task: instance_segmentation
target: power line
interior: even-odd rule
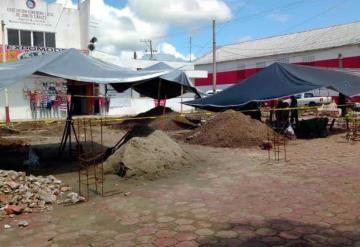
[[[260,11],[256,13],[244,16],[233,19],[225,23],[218,25],[221,26],[218,30],[218,32],[222,31],[223,30],[225,26],[229,26],[230,22],[232,24],[242,20],[248,21],[253,17],[262,16],[267,13],[285,9],[288,9],[292,7],[296,7],[298,4],[302,4],[305,2],[302,0],[294,2],[291,2],[293,3],[283,5],[273,8],[262,11]],[[204,45],[205,46],[200,47],[200,52],[198,48],[197,53],[200,53],[211,44],[211,41],[207,41]],[[315,2],[319,0],[313,0],[310,2]]]
[[[288,31],[301,25],[320,16],[325,14],[334,9],[344,2],[343,0],[340,0],[333,5],[328,8],[324,11],[308,18],[300,23],[299,23],[295,25],[290,28],[286,29]],[[298,46],[291,47],[287,47],[288,50],[276,50],[279,53],[284,51],[288,51],[290,49],[294,49],[298,47],[302,47],[302,45],[298,45]],[[227,45],[221,48],[224,52],[224,49],[231,49],[231,47],[226,48]],[[316,34],[314,35],[309,37],[305,40],[309,40],[309,39],[317,36]],[[236,55],[241,55],[241,54],[229,51],[228,53],[232,53]],[[238,59],[242,59],[251,58],[249,57],[245,57],[241,58],[235,58]],[[253,49],[256,50],[267,50],[265,49]],[[319,35],[323,35],[326,33],[320,33],[322,34],[317,34]],[[318,43],[316,40],[314,44]],[[294,37],[295,40],[298,37]],[[332,40],[328,40],[327,42],[331,41]],[[275,49],[268,49],[270,50],[274,50]],[[291,40],[287,42],[290,42],[291,44]],[[348,1],[350,0],[346,0],[344,1]],[[272,55],[268,55],[266,56],[270,56]],[[331,31],[330,29],[328,32]],[[277,54],[272,54],[275,55]]]
[[[252,14],[247,15],[232,19],[219,25],[220,27],[219,31],[220,30],[225,26],[231,23],[235,23],[244,19],[248,20],[253,17],[262,16],[266,13],[272,12],[274,11],[283,9],[289,7],[295,7],[299,4],[305,3],[304,2],[304,0],[300,0],[292,3],[279,6],[274,8],[268,9]],[[152,37],[152,39],[161,39],[166,38],[179,36],[183,35],[187,35],[188,31],[181,31],[167,35],[159,36]],[[210,24],[205,24],[193,28],[193,30],[202,30],[207,28],[211,28],[213,26]],[[239,8],[238,6],[238,10],[240,9],[244,6],[240,6]],[[310,0],[312,2],[317,1],[319,0]]]

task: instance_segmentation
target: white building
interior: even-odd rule
[[[78,9],[65,8],[60,4],[49,4],[43,0],[1,0],[0,19],[4,25],[4,31],[0,33],[0,40],[3,45],[0,46],[0,62],[10,62],[35,56],[50,52],[55,52],[70,48],[75,48],[81,50],[85,50],[88,43],[88,32],[82,27],[87,25],[89,17],[89,2],[86,1],[80,4]],[[10,113],[10,119],[29,119],[33,118],[34,114],[30,107],[30,94],[36,92],[47,91],[50,86],[54,86],[60,92],[66,93],[66,81],[61,79],[33,76],[12,86],[7,89],[9,101]],[[0,119],[5,120],[5,90],[0,93]],[[38,119],[41,111],[42,117],[50,117],[49,109],[45,114],[42,110],[38,109],[36,113]],[[53,109],[51,116],[56,116],[58,112]],[[3,51],[5,47],[5,57]]]
[[[329,67],[360,68],[360,22],[355,22],[342,25],[338,25],[329,27],[284,35],[254,40],[218,47],[216,51],[217,63],[217,84],[219,88],[223,88],[235,83],[239,83],[244,79],[254,74],[261,69],[275,62],[293,63],[316,66]],[[195,61],[195,69],[204,70],[209,71],[209,76],[204,79],[199,79],[195,80],[195,85],[206,90],[211,89],[213,72],[212,63],[212,53],[209,53]]]
[[[87,48],[92,35],[90,26],[91,22],[91,11],[91,0],[79,1],[78,9],[68,8],[61,4],[54,3],[50,4],[43,0],[1,0],[0,19],[5,25],[4,32],[0,32],[0,43],[5,45],[0,47],[0,62],[3,62],[3,47],[5,47],[5,61],[10,62],[20,60],[50,52],[55,52],[71,48],[82,50],[88,54]],[[32,95],[36,95],[37,103],[36,118],[43,117],[56,116],[58,109],[51,107],[45,111],[41,98],[48,93],[50,88],[54,88],[64,96],[70,88],[77,95],[91,96],[105,93],[105,88],[96,84],[78,83],[69,87],[66,81],[61,79],[34,76],[7,88],[11,120],[30,119],[35,117],[31,107]],[[114,94],[110,106],[110,114],[122,115],[135,114],[154,107],[154,102],[150,99],[137,97],[135,93],[130,95],[135,97],[131,99],[129,92],[122,94]],[[93,55],[108,62],[110,61],[124,67],[131,68],[135,70],[147,67],[160,61],[130,60],[122,60],[114,56],[94,52]],[[98,112],[98,104],[91,98],[73,98],[76,103],[76,113],[91,114]],[[207,78],[207,71],[194,72],[194,64],[182,63],[169,63],[171,67],[185,69],[190,78]],[[5,104],[5,91],[1,91],[0,96],[0,121],[4,121],[6,117]],[[179,98],[167,102],[176,110],[180,110]],[[61,108],[65,112],[64,104]]]

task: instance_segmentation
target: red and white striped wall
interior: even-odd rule
[[[269,57],[253,58],[249,58],[238,60],[228,61],[224,61],[217,63],[217,84],[219,88],[223,88],[233,84],[238,83],[247,78],[253,75],[263,68],[275,62],[281,62],[292,63],[323,67],[334,67],[355,68],[360,68],[360,45],[350,45],[348,46],[339,47],[323,50],[316,50],[299,53],[276,55]],[[195,80],[195,85],[204,91],[208,89],[212,84],[212,79],[213,75],[212,70],[212,64],[195,64],[195,70],[204,70],[208,71],[208,78],[200,78]]]

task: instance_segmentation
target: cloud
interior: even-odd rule
[[[250,35],[248,35],[246,36],[240,37],[239,42],[244,42],[249,41],[253,39]]]
[[[277,13],[274,13],[267,15],[268,18],[277,22],[284,23],[289,19],[289,15],[276,12]]]
[[[192,33],[197,28],[205,23],[209,22],[213,19],[223,22],[231,19],[231,11],[224,0],[128,0],[126,5],[121,8],[116,8],[106,3],[105,0],[91,0],[90,9],[89,38],[95,36],[99,40],[95,47],[98,51],[125,57],[129,56],[135,51],[140,51],[150,48],[140,41],[144,39],[151,39],[153,42],[153,47],[158,47],[161,52],[172,55],[178,58],[188,60],[190,55],[184,55],[177,51],[176,48],[169,43],[162,43],[163,37],[167,35],[169,29],[175,26],[179,27],[186,32]],[[66,7],[77,7],[71,0],[56,0],[57,3],[65,4]],[[130,53],[125,53],[130,50]]]
[[[73,3],[72,0],[56,0],[57,5],[58,4],[60,4],[64,5],[65,8],[70,8],[77,9],[77,4]]]
[[[186,55],[183,54],[178,51],[177,50],[172,44],[166,42],[162,42],[164,43],[159,44],[157,48],[160,54],[165,54],[170,55],[178,59],[184,60],[185,61],[189,61],[190,55],[190,54]],[[195,55],[193,54],[192,53],[191,55],[192,61],[196,59]]]
[[[97,45],[97,49],[109,53],[118,54],[125,50],[126,51],[141,50],[143,46],[140,40],[145,38],[147,39],[161,35],[165,35],[168,27],[160,23],[153,23],[144,21],[137,16],[127,7],[120,9],[115,8],[108,5],[102,0],[92,0],[90,10],[91,21],[90,22],[90,35],[97,37],[99,41]]]
[[[129,0],[129,7],[136,15],[145,20],[157,23],[166,23],[170,25],[186,26],[190,24],[195,25],[202,23],[208,22],[213,19],[215,19],[220,22],[224,22],[230,20],[232,16],[230,9],[224,1],[220,0]]]

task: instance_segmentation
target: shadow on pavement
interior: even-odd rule
[[[265,221],[250,221],[246,222],[229,224],[218,231],[214,237],[206,237],[201,240],[200,246],[205,247],[209,246],[259,247],[275,246],[298,247],[315,247],[319,246],[323,247],[332,246],[360,246],[360,220],[356,220],[350,225],[335,226],[326,223],[310,224],[306,224],[298,221],[294,221],[278,219],[272,219]]]

